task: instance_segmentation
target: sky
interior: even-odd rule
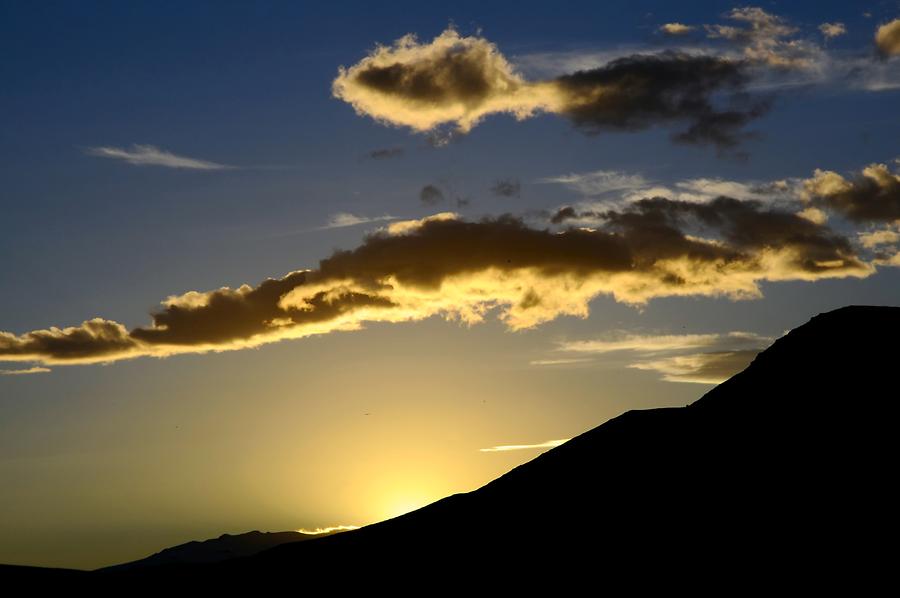
[[[820,312],[851,304],[898,304],[900,280],[900,2],[644,2],[326,3],[150,2],[0,3],[0,256],[0,563],[91,568],[137,559],[174,544],[231,533],[366,525],[480,486],[538,454],[627,410],[688,404],[744,366],[773,340]]]

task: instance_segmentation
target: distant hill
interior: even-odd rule
[[[466,594],[526,592],[568,593],[575,590],[618,594],[621,587],[633,592],[644,588],[704,590],[726,595],[750,588],[769,593],[816,588],[863,590],[894,569],[891,549],[881,548],[895,539],[897,427],[894,404],[898,399],[900,308],[853,306],[820,315],[776,341],[744,370],[687,407],[629,411],[551,450],[473,492],[451,496],[407,515],[327,538],[281,545],[252,556],[206,565],[178,565],[98,572],[77,581],[113,591],[135,587],[175,587],[223,591],[264,587],[276,588],[381,590],[428,595],[450,591]]]
[[[164,565],[212,563],[234,558],[254,555],[262,551],[282,544],[318,538],[323,535],[306,534],[294,531],[274,532],[251,531],[246,533],[234,535],[224,534],[216,538],[200,541],[194,541],[168,548],[143,559],[106,568],[108,570]]]

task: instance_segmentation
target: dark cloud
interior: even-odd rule
[[[744,110],[727,110],[719,112],[712,112],[697,116],[696,120],[684,131],[673,135],[673,140],[679,143],[698,145],[713,145],[720,149],[730,149],[736,147],[741,141],[755,137],[755,133],[744,131],[744,127],[751,121],[765,114],[770,109],[770,103],[766,101],[760,101]]]
[[[406,151],[400,147],[393,147],[391,148],[384,148],[372,150],[367,154],[370,159],[381,160],[402,157]]]
[[[117,359],[127,355],[137,348],[137,344],[122,325],[115,322],[97,318],[85,322],[80,326],[61,329],[53,328],[29,332],[19,336],[6,332],[0,332],[0,361],[25,361],[37,359],[75,362],[84,361],[96,361],[104,358]]]
[[[733,148],[747,135],[740,131],[749,122],[765,113],[768,108],[768,100],[748,101],[742,93],[748,80],[744,63],[711,56],[698,56],[675,52],[664,52],[656,55],[637,55],[618,59],[600,68],[577,72],[557,79],[566,99],[561,111],[583,130],[594,134],[609,130],[640,130],[654,125],[681,122],[688,123],[688,129],[672,136],[679,143],[712,144],[721,148]],[[729,107],[718,108],[712,98],[720,92],[732,93]],[[747,105],[743,109],[736,106],[741,102]]]
[[[502,197],[519,197],[521,192],[521,183],[516,179],[502,179],[495,182],[495,183],[490,190],[495,196]]]
[[[574,208],[570,206],[561,207],[550,219],[551,224],[561,224],[568,220],[577,219],[578,214]]]
[[[354,310],[366,307],[390,308],[394,305],[384,298],[344,289],[321,291],[312,294],[307,300],[308,308],[301,310],[285,310],[280,305],[281,298],[307,281],[307,272],[294,272],[280,279],[268,279],[255,288],[246,287],[237,291],[225,289],[204,294],[205,304],[197,305],[173,303],[152,315],[152,327],[134,329],[131,334],[133,339],[152,345],[216,345],[252,338],[257,334],[270,333],[278,328],[329,321]]]
[[[484,68],[482,61],[487,55],[479,47],[469,52],[448,52],[439,59],[434,61],[403,64],[399,62],[384,66],[372,65],[358,73],[357,80],[360,84],[372,90],[386,94],[400,96],[423,105],[456,103],[478,105],[488,98],[494,89],[495,84],[492,80],[492,72]]]
[[[422,188],[419,193],[419,200],[425,205],[434,205],[445,200],[444,194],[441,189],[433,185],[429,184]]]
[[[614,234],[571,231],[558,235],[528,227],[519,219],[508,215],[476,222],[468,222],[454,219],[426,222],[411,235],[372,235],[356,250],[339,252],[321,262],[317,276],[329,279],[354,279],[372,285],[387,276],[395,277],[399,282],[417,287],[436,288],[448,277],[492,268],[507,271],[528,267],[551,272],[558,271],[587,272],[593,270],[621,271],[630,267],[632,260],[626,241]]]
[[[848,239],[833,232],[826,226],[814,222],[795,213],[783,211],[754,200],[742,201],[727,197],[719,197],[707,203],[679,201],[656,197],[637,201],[625,212],[609,212],[605,215],[613,229],[629,231],[631,235],[642,238],[649,235],[655,244],[662,239],[693,232],[703,234],[713,233],[737,252],[762,251],[769,249],[787,250],[785,258],[791,260],[791,269],[812,273],[824,272],[836,267],[863,267]]]
[[[186,296],[184,301],[171,303],[163,310],[152,315],[153,326],[149,328],[138,328],[131,333],[134,338],[153,344],[214,344],[250,337],[266,330],[272,322],[284,317],[285,313],[278,306],[278,299],[295,287],[305,282],[307,274],[303,272],[294,272],[280,279],[269,279],[254,287],[243,287],[236,290],[224,289],[207,293],[202,296],[202,303],[195,304]]]

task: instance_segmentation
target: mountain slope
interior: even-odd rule
[[[320,571],[350,566],[375,577],[400,565],[430,579],[462,569],[464,578],[482,574],[509,584],[500,563],[515,563],[517,585],[561,576],[579,577],[637,569],[682,569],[697,562],[734,572],[797,571],[801,561],[843,567],[879,556],[865,554],[872,529],[884,528],[892,511],[889,473],[895,469],[896,439],[893,402],[897,400],[898,340],[900,336],[900,307],[850,307],[820,315],[778,340],[743,371],[687,407],[628,412],[519,467],[475,492],[454,496],[403,517],[314,543],[287,545],[262,553],[231,570],[237,577],[254,570],[274,577],[296,573],[308,566]]]
[[[849,307],[820,315],[778,340],[743,371],[687,407],[629,411],[524,464],[472,493],[455,495],[398,518],[323,539],[282,545],[253,556],[211,565],[173,566],[93,574],[90,583],[115,590],[136,584],[231,590],[254,587],[263,580],[278,587],[379,589],[430,594],[451,589],[472,594],[488,588],[506,592],[543,588],[558,594],[570,587],[605,589],[648,586],[730,590],[752,586],[765,590],[851,584],[856,591],[892,568],[882,544],[896,529],[894,478],[896,463],[897,340],[900,336],[900,307]]]

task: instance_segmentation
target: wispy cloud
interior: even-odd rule
[[[479,449],[480,452],[500,452],[520,450],[526,450],[546,448],[553,448],[561,445],[571,439],[559,439],[555,440],[550,440],[542,443],[534,444],[508,445],[502,445],[486,448]]]
[[[719,384],[747,367],[760,351],[756,350],[739,350],[733,351],[710,352],[675,356],[633,363],[628,366],[634,369],[653,371],[662,374],[663,380],[673,382],[711,384]]]
[[[584,173],[571,173],[557,176],[538,179],[538,183],[547,183],[560,184],[585,196],[595,196],[614,191],[620,191],[650,188],[650,181],[640,174],[632,174],[620,171],[610,170],[598,170]]]
[[[801,180],[795,179],[787,179],[771,181],[736,181],[713,177],[701,177],[679,180],[668,183],[663,183],[647,178],[644,174],[610,170],[599,170],[579,173],[571,173],[538,179],[537,183],[558,184],[589,198],[612,194],[627,202],[647,197],[662,196],[683,201],[706,202],[722,195],[743,200],[749,199],[764,200],[772,198],[793,197],[799,198]]]
[[[633,334],[619,331],[601,339],[561,342],[558,347],[559,351],[599,354],[622,351],[632,351],[646,353],[655,353],[669,351],[679,351],[713,347],[758,346],[768,344],[772,339],[749,332],[736,332],[703,334],[654,335]]]
[[[804,179],[797,178],[763,181],[758,180],[736,181],[713,177],[701,177],[663,182],[653,180],[640,173],[601,170],[581,173],[572,173],[540,179],[536,182],[560,184],[582,195],[581,199],[573,203],[562,205],[548,215],[552,224],[571,226],[595,227],[605,221],[610,209],[627,210],[632,205],[641,203],[653,198],[665,198],[683,203],[698,204],[695,208],[702,209],[699,204],[712,204],[724,197],[759,205],[776,206],[819,224],[824,224],[828,217],[822,211],[810,211],[804,200]]]
[[[701,24],[667,23],[657,29],[664,34],[653,46],[635,44],[609,48],[594,48],[527,54],[514,57],[513,62],[519,69],[533,76],[552,77],[575,71],[593,69],[618,59],[636,54],[659,51],[659,41],[669,40],[664,45],[668,50],[744,62],[751,66],[752,79],[746,88],[751,91],[770,91],[815,85],[825,85],[840,89],[880,92],[900,87],[900,61],[880,60],[873,56],[870,47],[829,49],[826,43],[847,33],[847,26],[842,22],[822,23],[816,27],[791,25],[786,19],[757,7],[734,8],[724,16],[728,23]],[[900,53],[900,18],[877,27],[871,39],[883,59]],[[705,40],[695,34],[687,43],[687,33],[705,32]],[[824,43],[817,43],[816,36],[824,37]]]
[[[838,22],[832,23],[823,23],[819,25],[819,30],[826,39],[830,39],[844,35],[847,31],[844,23]]]
[[[605,354],[618,352],[642,356],[628,364],[629,368],[659,372],[665,381],[711,384],[720,383],[746,367],[761,350],[772,342],[772,338],[749,332],[738,332],[699,334],[657,335],[634,334],[619,331],[601,339],[563,342],[558,345],[558,350],[583,354]]]
[[[360,526],[350,525],[337,525],[339,526],[322,527],[311,529],[307,529],[303,528],[296,530],[297,532],[308,535],[318,535],[344,531],[350,531],[360,529]]]
[[[395,217],[388,215],[373,217],[362,216],[343,212],[332,215],[324,226],[320,227],[322,229],[328,229],[349,227],[368,223],[395,220]]]
[[[202,170],[223,170],[236,168],[235,167],[214,162],[178,155],[151,145],[134,144],[129,149],[105,146],[90,147],[85,150],[87,154],[99,157],[121,160],[130,164],[140,166],[158,166],[179,169]]]
[[[27,375],[51,372],[51,369],[43,367],[36,367],[38,366],[25,369],[17,369],[13,370],[5,369],[0,370],[0,375],[5,376],[23,375]]]

